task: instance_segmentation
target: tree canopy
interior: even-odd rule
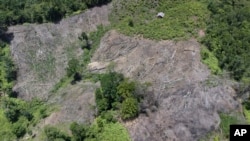
[[[250,53],[249,55],[250,49],[250,2],[246,0],[219,0],[215,1],[211,1],[208,6],[208,8],[211,12],[211,17],[208,23],[207,30],[207,34],[203,42],[208,48],[209,50],[213,52],[218,59],[219,60],[219,64],[222,69],[228,70],[231,74],[231,76],[237,80],[242,80],[250,82]]]
[[[12,25],[17,24],[21,24],[26,22],[29,23],[39,23],[46,22],[50,21],[55,22],[59,21],[62,18],[75,12],[84,10],[93,6],[104,4],[109,2],[112,0],[0,0],[0,19],[1,23],[0,24]]]

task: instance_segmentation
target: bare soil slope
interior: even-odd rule
[[[161,41],[157,42],[137,37],[128,37],[111,30],[102,39],[100,47],[95,53],[91,63],[89,65],[89,70],[97,72],[103,72],[106,66],[112,61],[115,65],[115,70],[122,73],[131,78],[143,82],[150,82],[153,88],[152,93],[159,104],[158,109],[148,107],[147,111],[147,115],[141,114],[137,119],[124,123],[128,129],[133,140],[138,141],[169,141],[173,140],[178,141],[192,141],[197,140],[208,132],[218,128],[220,121],[218,112],[222,112],[239,111],[240,105],[235,96],[235,92],[231,86],[231,82],[217,78],[209,77],[210,73],[207,68],[200,62],[200,44],[194,39],[176,42],[172,41]]]
[[[67,65],[68,60],[74,57],[81,55],[82,51],[78,42],[77,41],[79,35],[83,32],[88,32],[96,30],[98,25],[105,25],[109,24],[108,18],[109,10],[109,6],[104,6],[100,7],[96,7],[85,12],[79,15],[64,19],[56,24],[51,23],[39,24],[41,25],[34,24],[22,25],[10,27],[8,30],[9,33],[13,33],[14,37],[11,43],[11,51],[18,68],[18,75],[17,82],[13,90],[18,92],[20,97],[28,100],[34,97],[38,97],[43,99],[47,99],[49,92],[52,88],[65,74],[65,69]]]

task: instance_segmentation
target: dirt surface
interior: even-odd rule
[[[96,7],[85,12],[79,15],[64,19],[56,24],[51,23],[39,24],[40,25],[35,24],[21,25],[10,27],[8,30],[9,33],[13,33],[14,37],[11,43],[11,51],[18,68],[18,75],[17,82],[14,88],[14,91],[18,91],[19,97],[28,100],[34,97],[42,98],[43,99],[47,99],[49,91],[51,91],[52,87],[65,75],[65,68],[67,67],[67,63],[69,59],[76,57],[82,54],[78,40],[79,35],[83,32],[88,32],[96,30],[98,25],[109,25],[108,17],[109,11],[109,6],[103,6],[101,7]]]
[[[49,124],[52,125],[63,123],[70,123],[74,121],[81,123],[89,123],[94,119],[95,109],[94,107],[95,105],[94,93],[96,89],[99,85],[98,83],[96,84],[89,82],[77,82],[77,83],[73,85],[69,85],[66,87],[59,90],[54,96],[50,97],[48,103],[56,103],[59,110],[57,112],[53,113],[47,118],[45,120],[45,125]]]
[[[206,66],[201,63],[200,58],[200,44],[194,39],[176,42],[172,41],[160,41],[158,42],[135,37],[128,37],[111,30],[102,39],[100,47],[96,52],[89,67],[90,71],[101,72],[105,71],[104,66],[111,62],[115,64],[115,70],[124,74],[128,77],[143,82],[148,82],[152,83],[153,93],[159,103],[158,110],[147,109],[147,115],[142,114],[135,120],[124,123],[134,141],[173,141],[192,141],[197,140],[210,131],[217,130],[220,122],[218,112],[240,111],[240,104],[235,97],[235,92],[231,85],[230,81],[225,80],[214,77],[209,77],[210,73]]]

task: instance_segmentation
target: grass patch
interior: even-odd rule
[[[220,124],[220,128],[224,137],[229,138],[230,129],[230,125],[232,124],[236,124],[240,122],[239,121],[236,117],[230,115],[224,114],[220,114],[221,123]]]
[[[243,109],[244,115],[246,119],[247,124],[250,124],[250,110],[247,109],[245,105],[243,105]]]
[[[97,135],[97,140],[100,141],[131,141],[130,137],[129,136],[128,132],[125,127],[123,127],[121,123],[115,122],[117,123],[112,123],[104,124],[103,131]]]
[[[222,71],[219,66],[219,62],[215,55],[211,52],[205,47],[203,46],[201,49],[201,53],[202,61],[205,65],[206,64],[213,74],[221,74],[222,72]]]
[[[137,1],[130,0],[128,1],[114,1],[114,7],[111,16],[112,26],[119,31],[124,34],[129,35],[142,35],[143,37],[157,40],[164,39],[186,39],[195,36],[195,38],[198,34],[199,29],[205,28],[206,24],[205,22],[209,15],[209,11],[205,2],[192,0],[188,1],[183,0],[179,1],[167,1],[161,0],[154,4],[154,1],[148,1],[146,2],[141,0]],[[157,12],[165,12],[165,18],[156,18]]]

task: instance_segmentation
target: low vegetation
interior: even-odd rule
[[[17,70],[12,60],[10,53],[10,49],[8,45],[7,44],[0,41],[0,96],[3,95],[10,95],[10,97],[13,93],[12,94],[12,89],[14,82],[14,81],[16,78],[16,70]]]
[[[202,47],[201,52],[201,54],[202,62],[208,66],[212,73],[218,75],[216,74],[221,74],[222,72],[221,68],[219,66],[219,62],[217,58],[216,58],[214,54],[205,47]]]
[[[44,131],[48,140],[52,141],[59,140],[66,141],[70,141],[70,137],[65,133],[54,127],[50,126],[46,126],[44,129]]]
[[[147,0],[149,1],[137,0],[138,1],[131,0],[125,1],[113,0],[114,8],[111,16],[111,20],[114,28],[123,33],[127,35],[140,35],[146,38],[154,39],[158,40],[167,39],[184,39],[192,37],[197,37],[199,29],[203,29],[207,26],[205,22],[209,15],[206,3],[202,1],[192,0],[187,1],[185,0],[180,0],[176,1],[172,0]],[[164,12],[165,14],[164,18],[157,18],[157,12]]]
[[[228,139],[229,137],[230,129],[230,125],[239,123],[239,121],[235,116],[224,114],[220,114],[220,120],[221,118],[220,127],[221,131],[224,136],[224,137]]]
[[[127,131],[125,127],[124,127],[118,122],[109,122],[105,119],[99,117],[95,119],[95,120],[91,125],[79,124],[75,122],[73,122],[70,126],[71,136],[68,134],[54,127],[49,126],[45,127],[45,133],[48,140],[54,140],[73,141],[130,141],[130,138]]]
[[[27,133],[32,134],[31,128],[37,124],[41,119],[46,117],[49,115],[49,111],[53,109],[51,108],[43,102],[37,99],[33,99],[32,101],[28,102],[16,98],[2,97],[0,99],[0,124],[4,126],[0,128],[0,133],[1,139],[6,140],[11,140],[22,137],[23,136]]]

